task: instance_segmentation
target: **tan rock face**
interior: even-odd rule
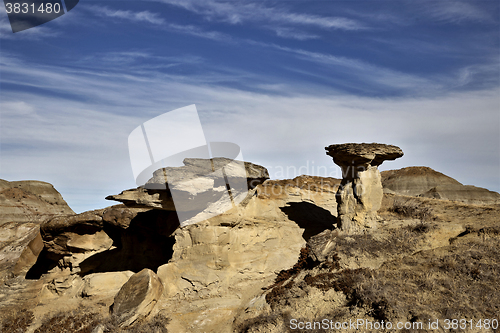
[[[59,192],[49,183],[38,181],[13,181],[11,182],[0,179],[0,225],[5,222],[35,222],[40,221],[49,216],[53,216],[63,214],[75,214],[64,200]]]
[[[251,196],[255,187],[269,178],[267,168],[247,162],[231,160],[226,158],[201,159],[187,158],[182,162],[186,165],[179,167],[167,167],[155,171],[152,178],[142,186],[136,189],[125,191],[117,195],[109,196],[105,199],[119,201],[130,207],[148,207],[176,212],[181,226],[184,226],[202,221],[225,212]]]
[[[454,179],[432,169],[428,167],[407,167],[397,170],[384,171],[381,173],[382,177],[382,183],[384,188],[398,194],[416,196],[426,192],[437,186],[444,185],[462,185]]]
[[[385,160],[393,160],[404,155],[400,147],[375,143],[368,144],[364,143],[360,144],[350,143],[348,144],[339,144],[326,147],[327,155],[331,156],[334,162],[342,168],[343,179],[337,192],[338,226],[341,230],[348,232],[352,231],[354,232],[366,227],[370,228],[375,227],[376,223],[377,211],[380,207],[382,201],[383,193],[380,173],[377,167]]]
[[[211,331],[216,332],[231,331],[231,323],[262,290],[273,283],[277,273],[294,265],[306,239],[332,226],[335,221],[336,207],[335,195],[340,179],[302,176],[292,180],[280,181],[267,181],[253,189],[250,196],[233,209],[202,222],[180,228],[174,212],[149,208],[132,208],[121,205],[79,214],[53,218],[41,224],[46,258],[52,258],[52,265],[40,271],[43,288],[39,293],[39,299],[49,305],[57,301],[105,302],[109,305],[131,271],[138,272],[145,268],[155,271],[165,286],[158,304],[150,315],[167,308],[173,325],[168,329],[177,332]],[[124,315],[124,326],[132,316]],[[140,311],[145,315],[149,311]]]
[[[120,326],[125,327],[129,326],[135,322],[147,316],[153,309],[163,292],[163,286],[157,275],[149,269],[145,269],[131,276],[129,280],[123,285],[118,293],[115,297],[111,312],[117,319]]]
[[[82,292],[83,297],[97,296],[116,295],[118,292],[134,273],[130,271],[114,272],[98,273],[90,274],[84,277],[84,284]]]
[[[449,184],[447,185],[439,185],[419,195],[420,197],[437,198],[435,199],[452,200],[462,202],[469,204],[489,204],[500,203],[500,194],[486,189],[469,185],[453,184]]]
[[[0,225],[0,282],[11,276],[23,275],[34,265],[39,255],[43,248],[43,244],[38,223],[20,222],[11,222]]]
[[[376,226],[377,212],[381,205],[383,194],[380,173],[377,167],[369,166],[366,170],[357,173],[357,177],[353,178],[352,181],[346,181],[342,188],[337,192],[338,212],[338,221],[341,229],[346,231],[353,230],[358,230],[364,227],[372,228]]]
[[[469,185],[463,185],[456,180],[432,169],[427,167],[408,167],[397,170],[382,171],[382,182],[385,192],[406,195],[457,201],[469,204],[492,204],[500,202],[500,194],[486,189]]]
[[[168,309],[168,315],[171,320],[169,330],[177,332],[232,332],[232,322],[262,291],[273,283],[277,273],[294,265],[308,238],[332,226],[336,212],[335,192],[341,180],[331,178],[323,179],[319,177],[302,176],[292,180],[280,181],[267,181],[257,186],[255,195],[234,209],[203,222],[177,229],[174,233],[175,240],[173,258],[166,264],[159,267],[157,273],[166,288],[157,309]]]
[[[72,210],[63,199],[59,192],[49,183],[38,181],[15,181],[11,182],[0,179],[0,282],[9,276],[24,275],[36,261],[43,247],[39,226],[41,222],[51,217],[63,214],[73,214]]]
[[[139,271],[146,267],[154,269],[168,261],[171,257],[173,240],[169,237],[179,225],[174,212],[144,208],[129,208],[122,205],[118,205],[99,210],[91,211],[80,214],[57,217],[44,222],[41,227],[45,251],[34,276],[40,276],[56,265],[60,269],[68,269],[74,274],[86,274],[128,270]]]
[[[247,303],[266,287],[272,284],[278,272],[292,266],[297,260],[301,248],[306,245],[302,235],[304,230],[288,218],[278,205],[273,205],[265,198],[254,196],[245,206],[228,212],[207,221],[177,229],[174,234],[175,238],[174,253],[172,259],[166,264],[158,268],[158,275],[164,284],[165,288],[160,308],[170,308],[169,315],[172,321],[170,329],[178,332],[230,332],[232,319],[245,308]],[[260,211],[261,206],[271,219],[266,220],[261,217],[252,217],[253,212]]]

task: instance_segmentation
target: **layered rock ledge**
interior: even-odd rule
[[[266,168],[252,163],[222,158],[203,159],[193,158],[187,158],[182,162],[186,165],[179,167],[169,167],[156,170],[144,186],[124,191],[117,195],[111,195],[105,198],[121,202],[130,207],[136,207],[160,209],[177,212],[181,226],[197,223],[214,216],[219,215],[246,200],[254,193],[253,189],[258,185],[269,179],[269,174]]]
[[[342,231],[351,232],[357,231],[366,227],[371,228],[376,226],[377,212],[381,205],[383,194],[381,176],[378,167],[386,160],[394,160],[404,155],[403,151],[397,146],[375,143],[348,143],[346,144],[336,144],[325,147],[327,154],[333,158],[334,163],[341,167],[343,179],[337,191],[337,207],[338,211],[337,224]]]

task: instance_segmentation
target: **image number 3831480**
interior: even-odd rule
[[[63,15],[71,10],[78,4],[79,0],[4,0],[5,9],[8,16],[13,33],[19,32],[25,30],[35,27],[55,19]]]

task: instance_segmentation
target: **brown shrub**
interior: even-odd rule
[[[412,198],[408,199],[399,198],[399,197],[394,200],[393,206],[388,209],[389,211],[397,214],[404,217],[409,218],[414,218],[419,219],[423,221],[427,221],[433,217],[432,211],[429,207],[425,207],[417,200]]]
[[[35,333],[59,333],[63,332],[86,333],[91,333],[94,328],[98,325],[101,318],[97,313],[89,313],[82,310],[80,312],[76,311],[72,311],[68,313],[60,312],[44,321],[40,327],[35,330]]]

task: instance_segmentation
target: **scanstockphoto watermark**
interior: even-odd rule
[[[393,323],[390,321],[371,321],[363,319],[359,319],[340,322],[327,319],[324,319],[320,321],[300,321],[296,319],[290,319],[290,329],[295,330],[297,329],[302,330],[325,329],[336,330],[373,330],[398,329],[415,330],[424,328],[424,322],[401,322]]]
[[[499,322],[497,318],[483,319],[455,319],[429,319],[426,321],[421,321],[405,322],[401,321],[395,322],[380,320],[382,321],[374,321],[363,319],[358,319],[346,321],[336,321],[325,319],[318,321],[302,321],[295,319],[291,319],[289,327],[292,330],[313,330],[317,329],[332,330],[421,330],[464,330],[468,329],[482,330],[488,331],[492,329],[497,330],[499,326]]]

